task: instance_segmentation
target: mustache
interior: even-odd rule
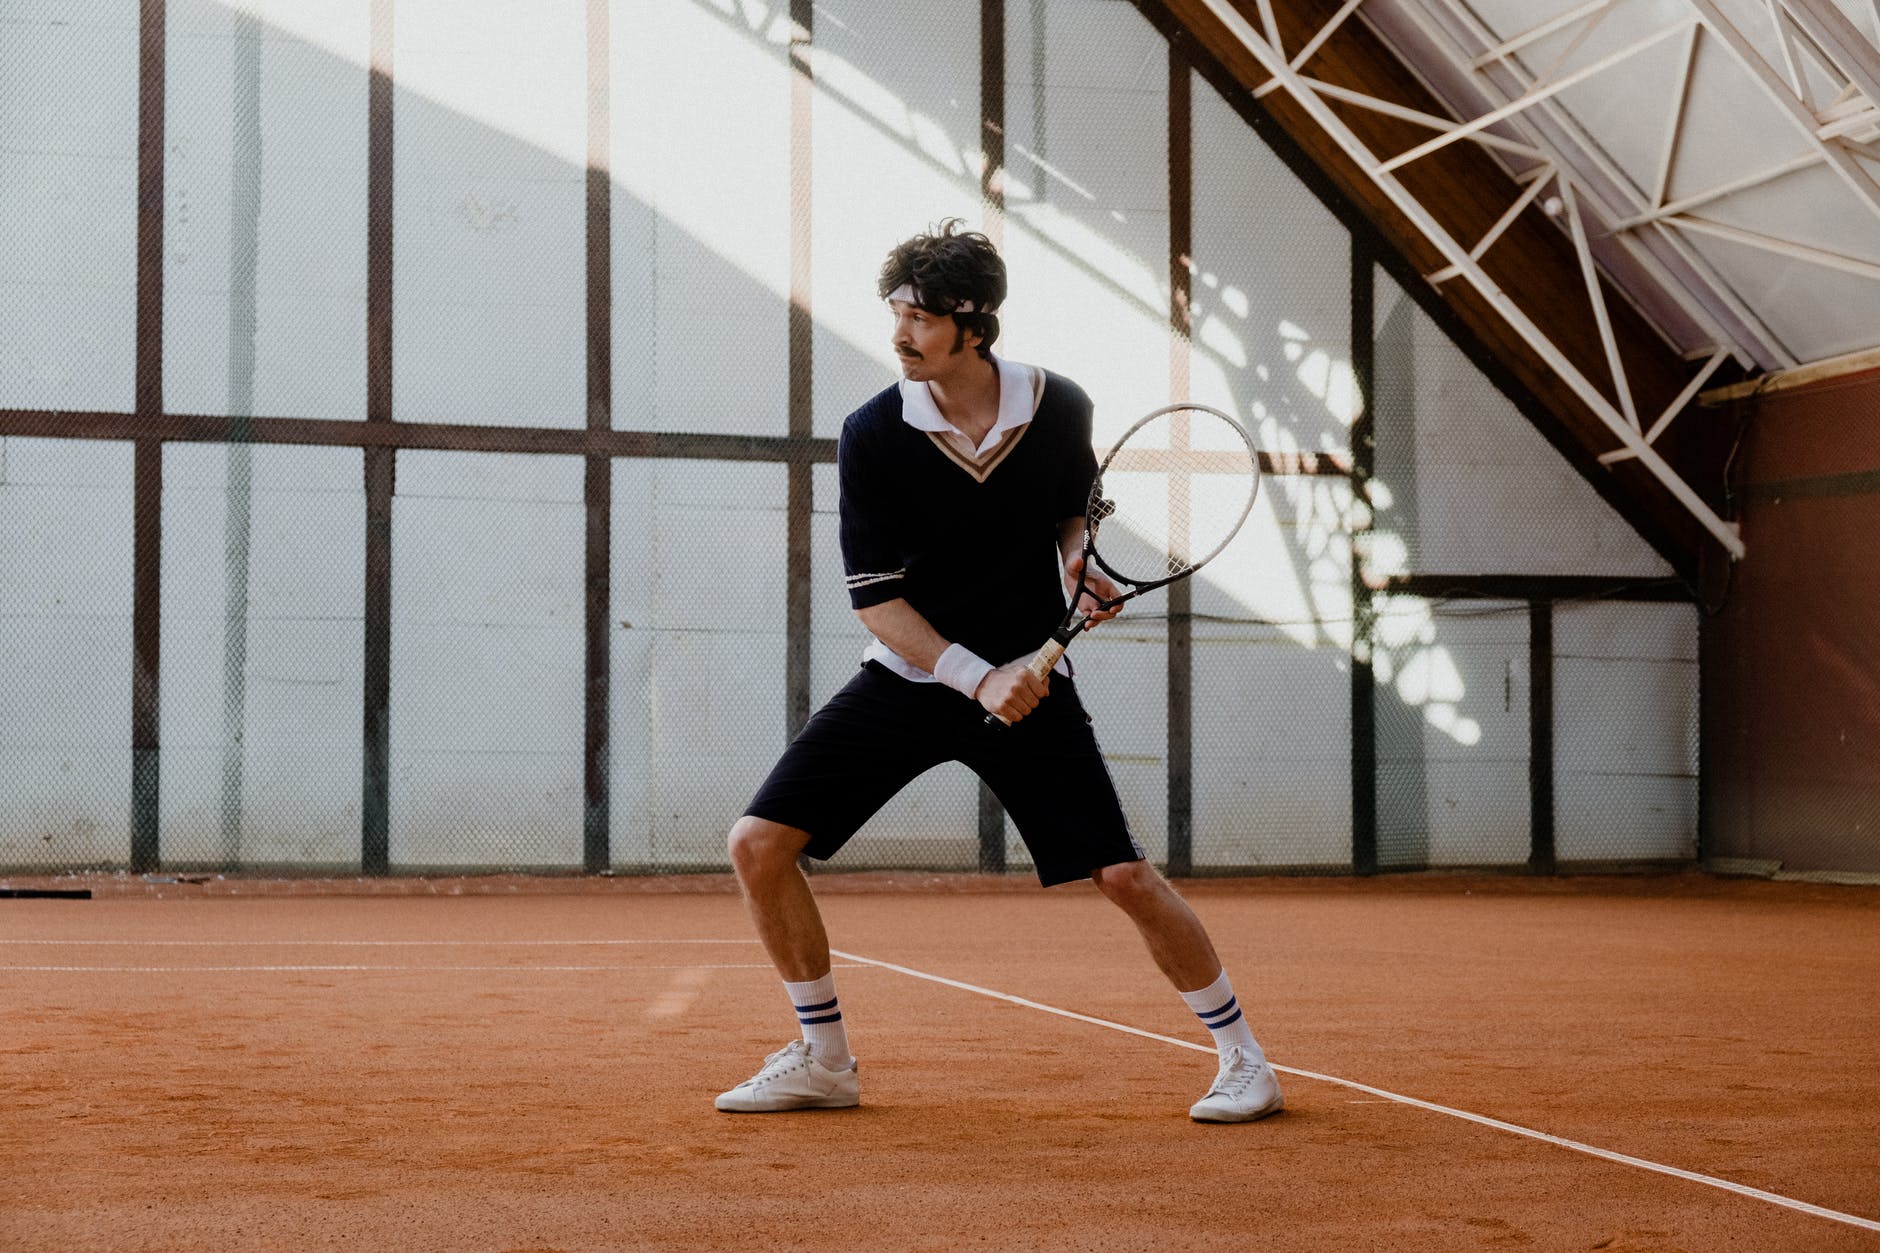
[[[917,360],[922,358],[922,354],[910,348],[905,348],[897,347],[895,350],[900,357],[907,360]]]

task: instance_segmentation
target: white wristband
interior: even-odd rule
[[[973,699],[982,680],[994,667],[961,644],[953,643],[943,652],[936,663],[933,673],[938,681]]]

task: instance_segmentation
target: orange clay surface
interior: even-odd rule
[[[795,1032],[784,996],[727,881],[505,880],[163,884],[99,875],[92,901],[0,900],[0,1249],[1275,1249],[1880,1250],[1880,1231],[1589,1155],[1327,1081],[1283,1072],[1286,1112],[1252,1126],[1195,1126],[1185,1113],[1213,1076],[1211,1055],[838,957],[837,981],[864,1079],[860,1110],[763,1116],[720,1115],[710,1103]],[[1880,889],[1713,879],[1693,874],[1627,879],[1255,880],[1182,884],[1216,938],[1257,1032],[1276,1064],[1361,1083],[1850,1214],[1880,1220]],[[820,875],[815,881],[837,949],[1188,1041],[1207,1037],[1151,965],[1126,920],[1086,886],[1044,892],[1016,880]]]

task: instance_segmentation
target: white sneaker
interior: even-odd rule
[[[1254,1060],[1239,1046],[1234,1046],[1223,1059],[1212,1088],[1190,1111],[1191,1119],[1202,1122],[1239,1122],[1252,1121],[1279,1112],[1283,1106],[1283,1098],[1273,1070],[1264,1060]]]
[[[830,1070],[814,1057],[803,1040],[796,1040],[768,1056],[763,1067],[751,1078],[715,1098],[716,1109],[729,1112],[773,1112],[803,1109],[850,1108],[859,1104],[858,1064],[852,1061],[844,1070]]]

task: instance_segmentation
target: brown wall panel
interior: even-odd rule
[[[1744,533],[1750,549],[1722,611],[1706,623],[1703,679],[1709,855],[1779,860],[1790,870],[1880,871],[1880,566],[1873,557],[1880,548],[1880,373],[1757,398],[1739,460],[1743,477]]]

